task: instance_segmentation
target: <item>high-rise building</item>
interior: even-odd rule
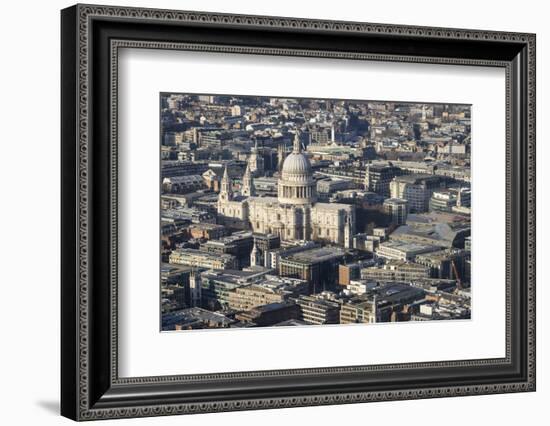
[[[201,272],[200,276],[202,300],[203,306],[216,309],[228,307],[235,289],[255,283],[262,279],[268,274],[269,270],[266,269],[250,271],[233,270],[209,270]]]
[[[339,276],[338,283],[343,286],[349,285],[350,281],[355,279],[360,278],[361,272],[361,264],[357,263],[350,264],[339,264]]]
[[[161,263],[161,284],[162,298],[170,300],[172,308],[181,309],[190,306],[191,301],[190,286],[190,277],[193,271],[191,267],[173,264]]]
[[[444,180],[439,176],[419,174],[405,175],[395,177],[390,184],[390,194],[392,198],[398,198],[407,200],[409,204],[409,212],[426,212],[429,208],[429,202],[433,192],[444,187]]]
[[[390,197],[390,183],[394,178],[402,173],[400,169],[390,164],[368,164],[366,169],[364,182],[365,190],[374,192],[385,197]]]
[[[390,198],[385,200],[383,204],[384,212],[391,217],[393,224],[398,225],[402,225],[406,223],[408,211],[408,201],[403,199],[397,198]]]
[[[316,144],[325,145],[333,141],[334,133],[334,129],[324,128],[314,130],[309,131],[309,144]]]
[[[252,233],[247,231],[242,231],[240,232],[236,232],[229,236],[223,237],[217,240],[209,240],[200,245],[200,250],[206,252],[213,254],[224,254],[233,255],[237,261],[238,268],[246,267],[250,265],[250,255],[253,248],[254,242]]]
[[[298,252],[282,257],[279,262],[279,275],[294,277],[306,280],[310,283],[312,293],[317,293],[326,290],[332,290],[337,282],[338,276],[338,266],[344,260],[344,250],[334,247],[319,247]]]
[[[200,274],[195,270],[193,270],[190,275],[189,280],[190,298],[189,307],[200,307],[202,304],[202,286]]]
[[[439,190],[433,192],[432,196],[429,202],[429,211],[439,211],[448,212],[452,211],[452,208],[457,205],[457,197],[454,193],[449,190]]]
[[[298,320],[299,319],[309,324],[321,325],[324,324],[339,324],[340,303],[320,296],[299,296],[294,302],[300,307]]]
[[[254,243],[256,250],[257,261],[257,265],[263,266],[269,268],[271,268],[269,253],[273,250],[280,248],[280,237],[276,235],[270,234],[265,234],[255,233],[253,235]]]
[[[457,206],[460,207],[470,207],[471,205],[471,189],[468,187],[462,187],[457,190]]]

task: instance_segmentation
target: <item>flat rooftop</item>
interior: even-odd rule
[[[199,256],[205,258],[220,258],[227,259],[235,257],[233,255],[227,254],[212,253],[196,249],[186,248],[182,248],[178,249],[174,249],[172,253],[181,255],[186,254],[190,256]]]
[[[245,239],[252,238],[253,236],[252,232],[242,231],[234,233],[231,235],[222,237],[222,238],[214,240],[210,240],[204,244],[211,245],[222,244],[226,244],[238,241]]]
[[[407,204],[409,202],[405,199],[399,198],[389,198],[384,201],[384,204],[389,203],[403,204]]]
[[[409,243],[398,241],[393,240],[380,244],[380,247],[395,249],[407,252],[413,252],[421,250],[432,249],[435,251],[440,249],[442,247],[431,245],[426,245],[411,243]]]
[[[192,271],[193,268],[189,266],[179,264],[165,263],[163,262],[161,265],[161,273],[178,272],[187,272]]]
[[[320,262],[344,256],[344,252],[342,249],[335,247],[319,247],[294,253],[284,257],[286,259],[297,262],[311,263],[312,262]]]
[[[216,323],[222,325],[226,325],[231,324],[232,320],[219,313],[209,311],[198,307],[194,307],[168,313],[162,314],[162,329],[169,329],[179,325],[185,326],[185,325],[198,322],[203,322]]]
[[[410,174],[408,175],[403,175],[397,176],[396,175],[395,180],[399,182],[404,182],[408,183],[413,184],[417,183],[418,181],[427,180],[437,180],[441,179],[441,177],[436,175],[428,174]]]

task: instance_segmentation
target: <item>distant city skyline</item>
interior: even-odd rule
[[[471,184],[470,177],[471,105],[204,94],[160,93],[161,213],[161,330],[287,326],[465,319],[471,318],[470,248]]]

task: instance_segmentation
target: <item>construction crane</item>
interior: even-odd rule
[[[456,279],[457,285],[457,290],[462,290],[463,288],[462,286],[460,277],[455,263],[454,259],[451,259],[451,263],[452,269]]]

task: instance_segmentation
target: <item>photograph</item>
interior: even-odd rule
[[[369,324],[440,320],[470,320],[472,316],[471,237],[472,182],[471,175],[471,105],[374,100],[322,99],[201,93],[164,93],[160,93],[160,289],[161,331],[294,326]]]

